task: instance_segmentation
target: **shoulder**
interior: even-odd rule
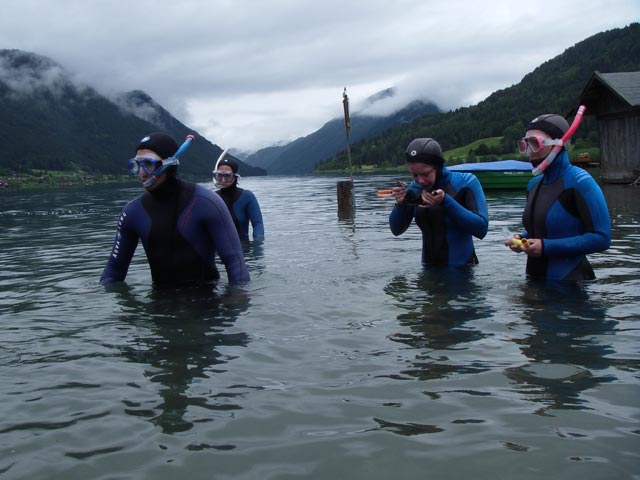
[[[482,188],[478,179],[474,174],[467,172],[457,172],[453,171],[455,172],[450,172],[450,182],[455,189],[459,191],[463,188]]]
[[[213,191],[200,184],[194,184],[194,197],[197,197],[214,201],[221,200],[220,194],[216,191]]]
[[[600,187],[597,182],[588,171],[580,167],[573,165],[572,164],[563,177],[564,189],[573,188],[582,191],[587,191],[600,190]]]
[[[542,175],[538,175],[530,180],[527,186],[527,192],[531,191],[532,188],[538,183],[542,180]]]
[[[147,195],[151,195],[147,192],[144,192],[137,197],[131,200],[125,205],[123,209],[123,213],[132,213],[137,210],[143,208],[143,198]]]
[[[227,211],[227,207],[222,197],[218,193],[196,183],[192,201],[193,205],[197,208],[204,209],[203,211],[207,211],[211,212],[212,210],[223,211]]]
[[[252,191],[245,189],[243,189],[242,195],[252,200],[256,200],[256,198]]]

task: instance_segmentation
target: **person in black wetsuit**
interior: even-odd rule
[[[526,270],[528,276],[533,279],[578,281],[595,279],[595,274],[585,255],[609,249],[611,239],[611,223],[607,205],[602,191],[592,176],[584,169],[571,165],[567,151],[559,142],[570,127],[565,118],[556,114],[544,114],[533,119],[526,128],[525,137],[518,142],[519,151],[528,155],[534,168],[539,166],[546,158],[549,164],[542,172],[528,183],[526,205],[522,217],[525,231],[506,240],[505,245],[515,252],[524,252],[528,255]],[[551,157],[556,144],[561,149],[556,156]]]
[[[173,158],[179,148],[175,140],[165,133],[158,132],[145,136],[135,148],[136,156],[130,160],[130,169],[138,174],[146,191],[125,206],[119,218],[116,236],[110,256],[101,276],[100,283],[109,284],[124,280],[138,242],[142,242],[149,264],[154,287],[169,287],[211,284],[221,277],[215,263],[215,255],[219,255],[226,268],[229,284],[240,285],[249,283],[249,275],[240,241],[232,218],[226,206],[219,196],[202,186],[180,180],[177,176],[177,159]]]
[[[254,194],[249,190],[238,187],[238,179],[239,163],[233,158],[225,157],[218,165],[216,171],[214,171],[214,182],[221,188],[215,192],[221,196],[228,208],[237,227],[240,238],[244,240],[249,238],[249,223],[251,223],[254,240],[263,240],[265,235],[263,221],[260,206]]]

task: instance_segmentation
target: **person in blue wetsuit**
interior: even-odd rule
[[[527,199],[522,218],[525,232],[506,240],[505,245],[515,252],[525,252],[527,256],[526,274],[535,279],[579,281],[595,279],[595,274],[585,255],[609,249],[611,239],[611,223],[607,205],[602,191],[592,176],[584,169],[571,165],[566,149],[562,147],[560,151],[542,173],[530,181],[527,188]],[[544,114],[533,119],[526,128],[525,137],[518,142],[521,152],[528,154],[534,168],[542,163],[569,128],[569,124],[562,116],[555,114]]]
[[[221,278],[214,261],[217,253],[225,265],[229,284],[240,285],[249,283],[249,275],[240,241],[232,219],[226,206],[219,196],[202,186],[180,180],[177,176],[177,161],[173,156],[178,149],[176,142],[167,134],[159,132],[144,137],[135,148],[136,156],[130,160],[130,171],[138,174],[146,191],[141,195],[127,204],[120,215],[114,245],[100,280],[104,285],[124,281],[138,242],[142,242],[149,264],[154,287],[198,286],[212,283]]]
[[[446,167],[441,148],[436,140],[429,138],[416,138],[410,142],[406,150],[406,164],[414,180],[409,186],[399,185],[393,188],[392,192],[397,202],[389,217],[390,230],[396,237],[405,232],[413,219],[422,232],[422,263],[426,266],[464,266],[478,263],[472,237],[484,238],[488,229],[488,211],[484,193],[478,180],[473,174],[449,171]]]
[[[231,214],[241,239],[249,239],[249,223],[251,223],[254,240],[260,240],[264,239],[264,226],[260,206],[254,194],[249,190],[238,187],[238,179],[239,163],[233,158],[225,157],[220,161],[214,174],[214,181],[220,188],[216,193],[223,199]]]

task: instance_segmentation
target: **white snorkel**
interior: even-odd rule
[[[544,160],[536,167],[532,169],[532,174],[536,176],[544,172],[555,159],[560,151],[568,144],[571,137],[578,127],[580,123],[586,108],[584,105],[580,105],[573,121],[569,128],[562,137],[558,145],[554,146],[553,148]]]

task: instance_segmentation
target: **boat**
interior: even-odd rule
[[[532,169],[533,168],[530,162],[514,160],[500,160],[498,161],[460,164],[446,167],[451,171],[472,173],[476,176],[485,190],[502,189],[525,189],[529,181],[533,178]]]

